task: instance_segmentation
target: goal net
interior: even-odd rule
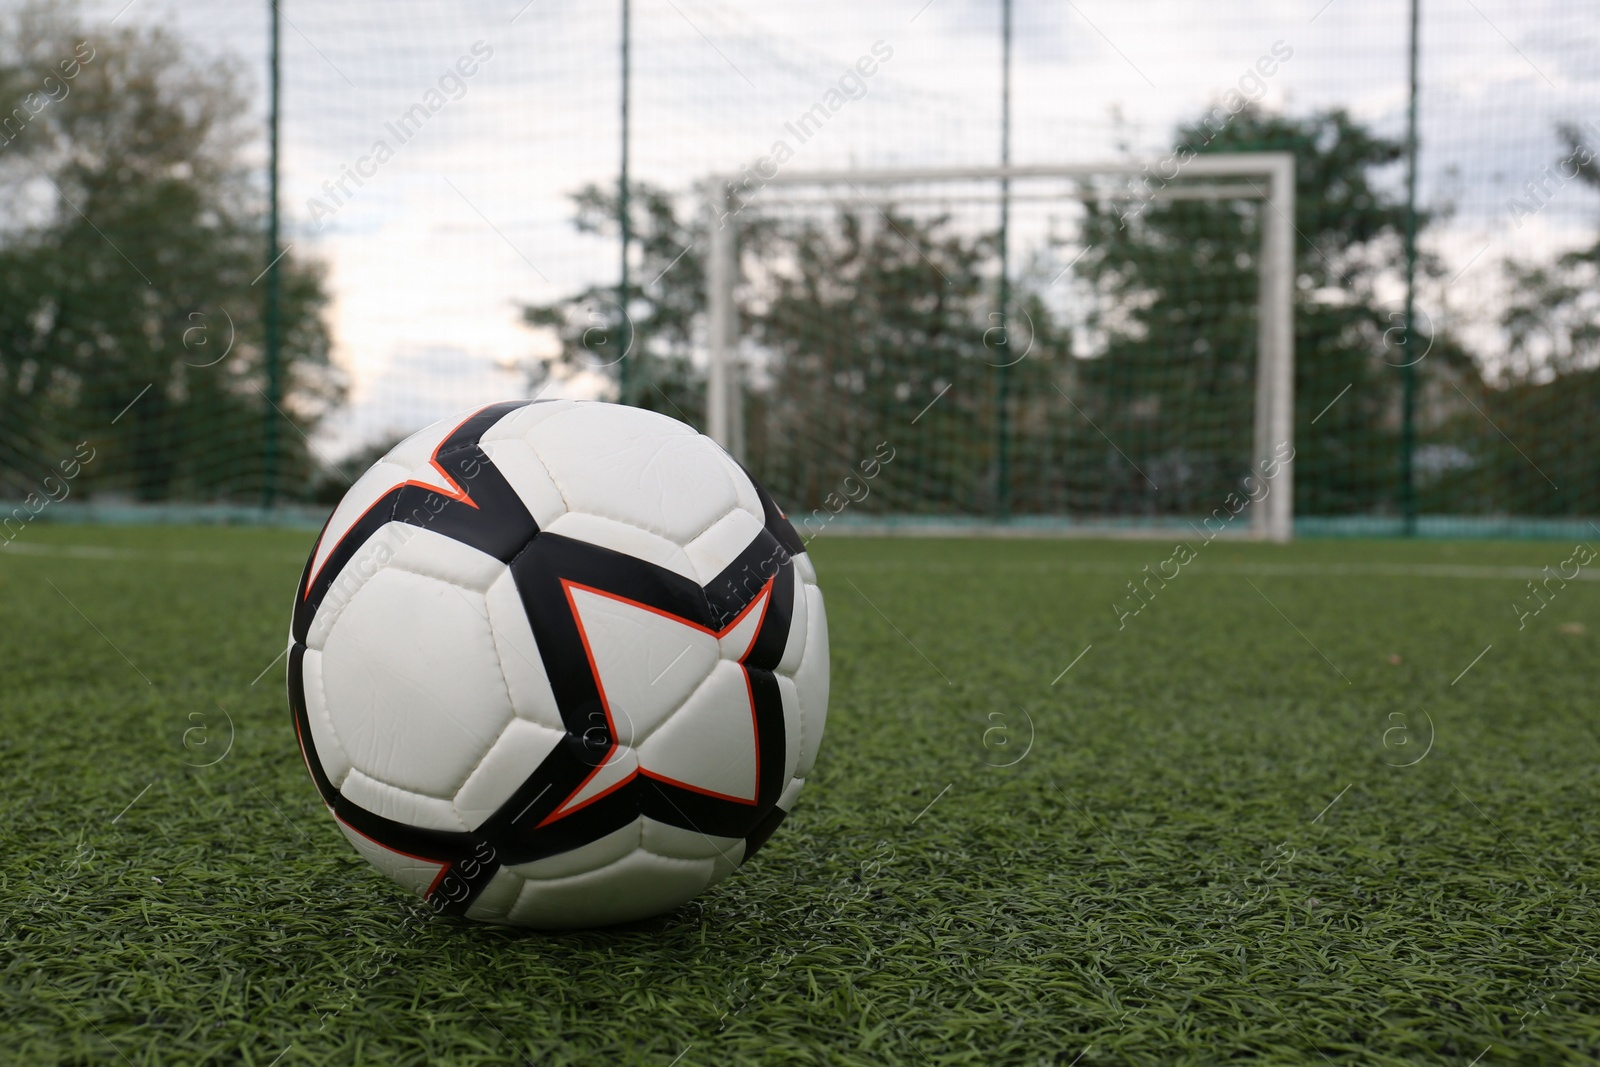
[[[709,183],[710,241],[708,272],[708,428],[773,492],[805,535],[849,527],[861,531],[1158,533],[1174,529],[1288,539],[1292,524],[1292,342],[1293,157],[1285,153],[1242,153],[1099,165],[814,172],[789,171],[770,158]]]

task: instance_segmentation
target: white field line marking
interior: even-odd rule
[[[1531,567],[1472,565],[1369,563],[1337,564],[1226,564],[1198,561],[1185,568],[1185,572],[1206,575],[1225,575],[1311,577],[1342,577],[1353,576],[1482,580],[1524,580],[1544,576],[1544,571]],[[1128,564],[1096,561],[1044,561],[1018,562],[991,560],[984,565],[995,570],[1125,575],[1128,570]],[[913,569],[930,573],[969,573],[970,567],[943,563],[902,560],[884,560],[860,565],[860,569],[885,570]],[[1586,568],[1568,581],[1600,581],[1600,568]],[[854,565],[843,561],[830,564],[830,572],[852,570]]]
[[[1335,577],[1358,576],[1472,580],[1523,580],[1545,577],[1545,571],[1533,567],[1451,564],[1352,563],[1348,564],[1223,564],[1199,561],[1185,568],[1185,574],[1306,577]],[[246,557],[304,563],[304,554],[258,554],[211,551],[149,551],[94,545],[40,545],[15,540],[0,546],[14,554],[111,561],[132,559],[177,563],[231,563]],[[1046,561],[1018,562],[990,560],[984,566],[999,570],[1010,570],[1122,575],[1128,571],[1127,563],[1079,561]],[[933,562],[885,560],[861,565],[861,569],[884,570],[915,570],[932,573],[969,572],[969,567]],[[1585,568],[1567,581],[1600,581],[1600,568]],[[841,561],[830,564],[829,572],[852,570],[853,564]]]
[[[260,553],[208,551],[180,551],[160,552],[91,545],[44,545],[13,541],[0,546],[15,554],[107,561],[142,560],[182,564],[193,563],[233,564],[244,558],[304,563],[304,555],[299,553]]]

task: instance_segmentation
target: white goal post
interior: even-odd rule
[[[1003,191],[994,198],[1023,199],[1009,192],[1010,183],[1019,180],[1118,178],[1145,180],[1144,188],[1119,191],[1081,187],[1052,193],[1052,198],[1089,200],[1254,199],[1262,203],[1258,330],[1253,437],[1254,469],[1273,471],[1273,489],[1252,512],[1251,537],[1289,541],[1293,523],[1293,465],[1275,451],[1293,442],[1294,335],[1293,316],[1295,173],[1293,154],[1285,152],[1192,154],[1181,164],[1176,159],[1080,164],[781,172],[771,177],[715,176],[708,182],[711,229],[708,269],[708,376],[707,417],[709,434],[742,461],[745,457],[736,288],[740,279],[735,227],[731,222],[742,210],[785,195],[768,190],[833,189],[835,203],[861,198],[863,188],[912,184],[994,182]]]

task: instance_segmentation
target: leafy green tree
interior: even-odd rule
[[[548,304],[525,306],[522,320],[529,326],[552,332],[558,345],[555,355],[528,368],[532,387],[539,388],[551,377],[568,378],[588,372],[610,378],[613,400],[625,360],[631,377],[629,403],[701,425],[704,419],[705,393],[703,378],[690,361],[705,303],[705,230],[703,222],[679,220],[672,194],[652,185],[630,185],[630,227],[639,262],[634,266],[625,307],[616,286],[595,285]],[[582,233],[616,238],[620,214],[617,190],[589,184],[573,196],[575,229]]]
[[[1548,264],[1512,262],[1506,264],[1518,295],[1501,319],[1508,333],[1510,360],[1507,370],[1518,379],[1530,379],[1542,375],[1560,375],[1600,368],[1600,238],[1591,245],[1565,254]],[[1594,146],[1586,143],[1581,128],[1564,124],[1557,129],[1565,148],[1556,167],[1589,187],[1600,190],[1600,156]]]
[[[1483,388],[1478,396],[1493,426],[1476,413],[1463,420],[1457,434],[1479,459],[1479,469],[1460,476],[1469,491],[1492,499],[1494,511],[1544,515],[1587,515],[1600,510],[1600,453],[1594,448],[1596,416],[1600,411],[1600,241],[1543,262],[1510,261],[1505,265],[1514,297],[1500,318],[1506,337],[1506,357],[1497,370],[1495,388]],[[1591,188],[1600,189],[1600,156],[1575,125],[1558,129],[1564,148],[1554,165]]]
[[[1080,367],[1086,413],[1161,490],[1152,490],[1136,472],[1123,470],[1107,488],[1163,512],[1210,511],[1249,472],[1254,396],[1261,208],[1257,202],[1153,199],[1136,210],[1112,201],[1090,203],[1084,242],[1091,246],[1077,269],[1105,298],[1092,325],[1107,338],[1103,351]],[[1402,144],[1374,134],[1340,108],[1296,118],[1245,107],[1219,128],[1200,119],[1177,128],[1175,142],[1193,153],[1264,150],[1292,151],[1296,160],[1294,316],[1296,368],[1296,511],[1314,514],[1365,512],[1391,507],[1397,490],[1399,364],[1407,361],[1397,308],[1376,297],[1377,280],[1397,265],[1406,207],[1381,175],[1401,158]],[[1311,421],[1348,386],[1348,392],[1312,426]]]
[[[1049,409],[1061,401],[1050,385],[1066,375],[1068,342],[1042,298],[1025,283],[1018,286],[1008,331],[995,304],[993,235],[960,232],[947,218],[916,219],[891,207],[796,220],[735,213],[725,223],[736,226],[744,274],[736,296],[749,365],[745,407],[749,464],[789,507],[819,509],[859,465],[893,453],[892,472],[855,505],[863,510],[993,512],[998,505],[1001,464],[996,402],[999,376],[1009,376],[1010,499],[1017,510],[1042,510],[1053,488],[1048,443],[1059,421]],[[611,375],[630,326],[633,334],[634,403],[701,424],[704,410],[704,372],[690,357],[703,336],[710,218],[681,219],[666,191],[639,185],[631,194],[640,258],[624,324],[613,287],[594,286],[561,300],[524,309],[525,323],[554,331],[558,353],[531,371],[536,385],[549,375],[600,369]],[[574,197],[579,232],[615,235],[616,194],[590,185]]]
[[[1058,508],[1050,473],[1054,420],[1048,412],[1062,402],[1052,386],[1064,380],[1070,360],[1068,338],[1034,286],[1018,284],[1008,317],[1000,314],[995,287],[993,234],[963,232],[944,217],[917,219],[890,205],[883,210],[846,208],[831,217],[781,225],[765,236],[765,271],[751,279],[749,321],[761,387],[752,417],[751,453],[763,478],[783,487],[794,504],[811,510],[846,497],[840,483],[885,444],[894,452],[891,469],[858,504],[867,511],[993,513],[1002,507],[1025,513]],[[1005,429],[999,424],[1001,375],[1007,378]],[[1002,432],[1012,462],[1001,461]]]
[[[262,486],[267,413],[263,340],[264,199],[245,162],[247,102],[230,63],[193,58],[193,47],[162,30],[88,28],[53,6],[24,8],[0,36],[0,124],[0,180],[21,210],[0,237],[0,446],[15,480],[26,484],[67,441],[90,440],[97,453],[79,483],[98,491],[130,491],[142,499],[258,497]],[[281,259],[284,397],[277,435],[283,458],[278,477],[285,486],[308,484],[310,466],[303,435],[342,394],[328,361],[328,336],[321,316],[327,299],[319,269],[291,254]]]

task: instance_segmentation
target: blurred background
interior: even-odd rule
[[[622,399],[707,427],[709,254],[720,225],[733,228],[732,333],[742,459],[785,506],[839,525],[932,522],[982,529],[1156,528],[1213,514],[1252,469],[1263,270],[1261,197],[1234,181],[1182,196],[1184,162],[1202,152],[1294,154],[1294,532],[1586,537],[1600,511],[1600,19],[1593,3],[1478,0],[1143,3],[941,0],[784,5],[692,0],[395,0],[391,2],[110,0],[0,6],[0,513],[11,539],[30,520],[319,522],[353,477],[403,435],[466,406],[521,396]],[[767,187],[775,175],[995,166],[1078,166],[1072,177],[1011,182],[922,178]]]

